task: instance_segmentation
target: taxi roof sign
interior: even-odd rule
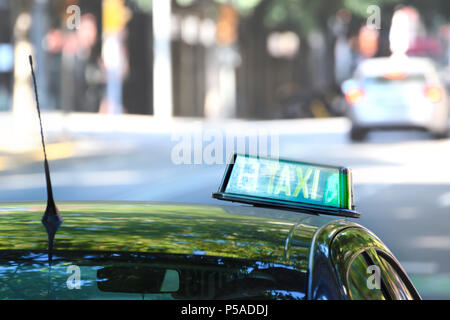
[[[218,191],[212,195],[216,199],[291,210],[319,214],[329,214],[350,217],[357,217],[361,215],[355,209],[353,203],[353,188],[351,170],[347,168],[287,160],[258,157],[238,154],[234,154],[232,160],[226,169],[224,177]]]

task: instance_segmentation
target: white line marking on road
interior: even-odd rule
[[[404,261],[399,264],[405,269],[405,271],[409,274],[433,274],[437,272],[438,272],[439,267],[438,263],[434,262],[409,261]]]
[[[52,183],[55,187],[70,186],[100,186],[123,185],[131,185],[139,183],[143,181],[143,175],[141,171],[119,170],[118,171],[111,170],[107,171],[99,171],[79,172],[75,171],[71,172],[51,172]],[[32,173],[30,174],[17,174],[1,176],[0,178],[2,182],[0,186],[0,190],[22,190],[45,187],[45,181],[43,173]]]
[[[450,207],[450,192],[449,192],[442,194],[438,199],[438,203],[439,207],[443,208],[448,207]]]
[[[422,236],[414,238],[411,242],[411,246],[412,248],[416,248],[433,249],[450,250],[450,236]]]

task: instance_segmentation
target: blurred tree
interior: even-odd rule
[[[245,69],[245,73],[253,71],[258,73],[258,77],[252,76],[253,82],[247,86],[249,90],[254,91],[255,98],[246,98],[245,105],[255,105],[254,109],[264,115],[268,110],[261,107],[271,103],[267,90],[272,90],[268,85],[267,79],[274,76],[269,70],[264,70],[271,62],[266,56],[266,37],[273,31],[291,30],[297,33],[300,39],[300,50],[295,61],[292,65],[295,69],[300,70],[294,79],[301,89],[315,84],[321,90],[327,92],[339,89],[334,82],[334,49],[338,34],[343,32],[345,36],[357,35],[362,25],[366,23],[372,14],[370,7],[375,5],[380,8],[380,25],[377,56],[385,56],[390,54],[389,41],[389,33],[392,16],[395,10],[402,6],[413,6],[417,8],[429,30],[438,23],[436,18],[448,19],[450,15],[450,0],[438,0],[430,2],[418,0],[337,0],[333,1],[317,0],[313,1],[307,0],[214,0],[219,3],[232,3],[241,15],[239,36],[241,49],[249,51],[248,59],[251,59],[250,64],[256,66]],[[350,15],[350,20],[343,30],[336,30],[336,12],[346,10]],[[266,96],[259,94],[266,91]],[[244,65],[246,57],[243,53]],[[249,52],[259,53],[254,55]]]
[[[221,7],[228,4],[240,14],[234,19],[222,19],[225,21],[238,20],[237,47],[242,57],[243,66],[238,71],[238,81],[246,82],[245,86],[237,85],[237,103],[242,105],[242,112],[238,111],[238,116],[267,116],[273,106],[276,87],[286,84],[294,91],[301,88],[307,91],[318,88],[321,93],[338,92],[338,87],[334,80],[335,64],[335,43],[338,35],[344,35],[341,39],[350,36],[357,35],[361,27],[371,14],[367,9],[374,5],[380,6],[381,24],[377,56],[390,54],[389,43],[389,29],[394,9],[402,5],[411,5],[417,7],[422,14],[427,25],[435,23],[434,17],[441,16],[445,18],[450,16],[450,0],[435,0],[431,2],[420,0],[336,0],[332,1],[316,0],[172,0],[174,4],[186,12],[190,10],[197,10],[209,18],[219,20]],[[294,31],[298,35],[300,44],[297,56],[289,61],[271,57],[267,50],[267,37],[272,32]],[[153,2],[149,0],[128,0],[127,5],[139,10],[144,15],[151,15]],[[225,43],[234,43],[235,30],[228,27],[233,24],[223,24],[226,27],[215,30],[225,38]],[[345,11],[351,16],[344,28],[337,30],[337,19],[336,13],[341,10]],[[195,49],[196,58],[201,59],[201,54]],[[184,61],[190,55],[183,54]],[[135,34],[140,27],[136,27]]]
[[[136,5],[137,9],[144,13],[151,13],[152,9],[152,0],[129,0]]]

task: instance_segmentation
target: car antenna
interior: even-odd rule
[[[40,131],[43,150],[44,156],[44,165],[46,181],[47,193],[47,206],[44,214],[41,220],[47,232],[48,236],[48,254],[49,264],[51,265],[52,261],[52,257],[53,245],[55,235],[63,220],[56,206],[53,196],[51,181],[48,162],[46,153],[44,137],[41,117],[36,78],[33,67],[33,60],[30,54],[29,59],[33,81],[37,108],[40,126]]]

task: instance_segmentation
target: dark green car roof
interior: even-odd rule
[[[55,237],[55,250],[126,252],[145,252],[193,255],[202,255],[249,259],[295,265],[299,267],[308,267],[309,253],[314,236],[320,228],[338,220],[341,227],[347,223],[338,217],[323,216],[248,206],[196,205],[190,204],[129,202],[59,202],[57,205],[64,220]],[[39,251],[47,249],[47,236],[41,220],[45,207],[45,203],[24,202],[20,203],[0,203],[0,250],[28,250]]]

